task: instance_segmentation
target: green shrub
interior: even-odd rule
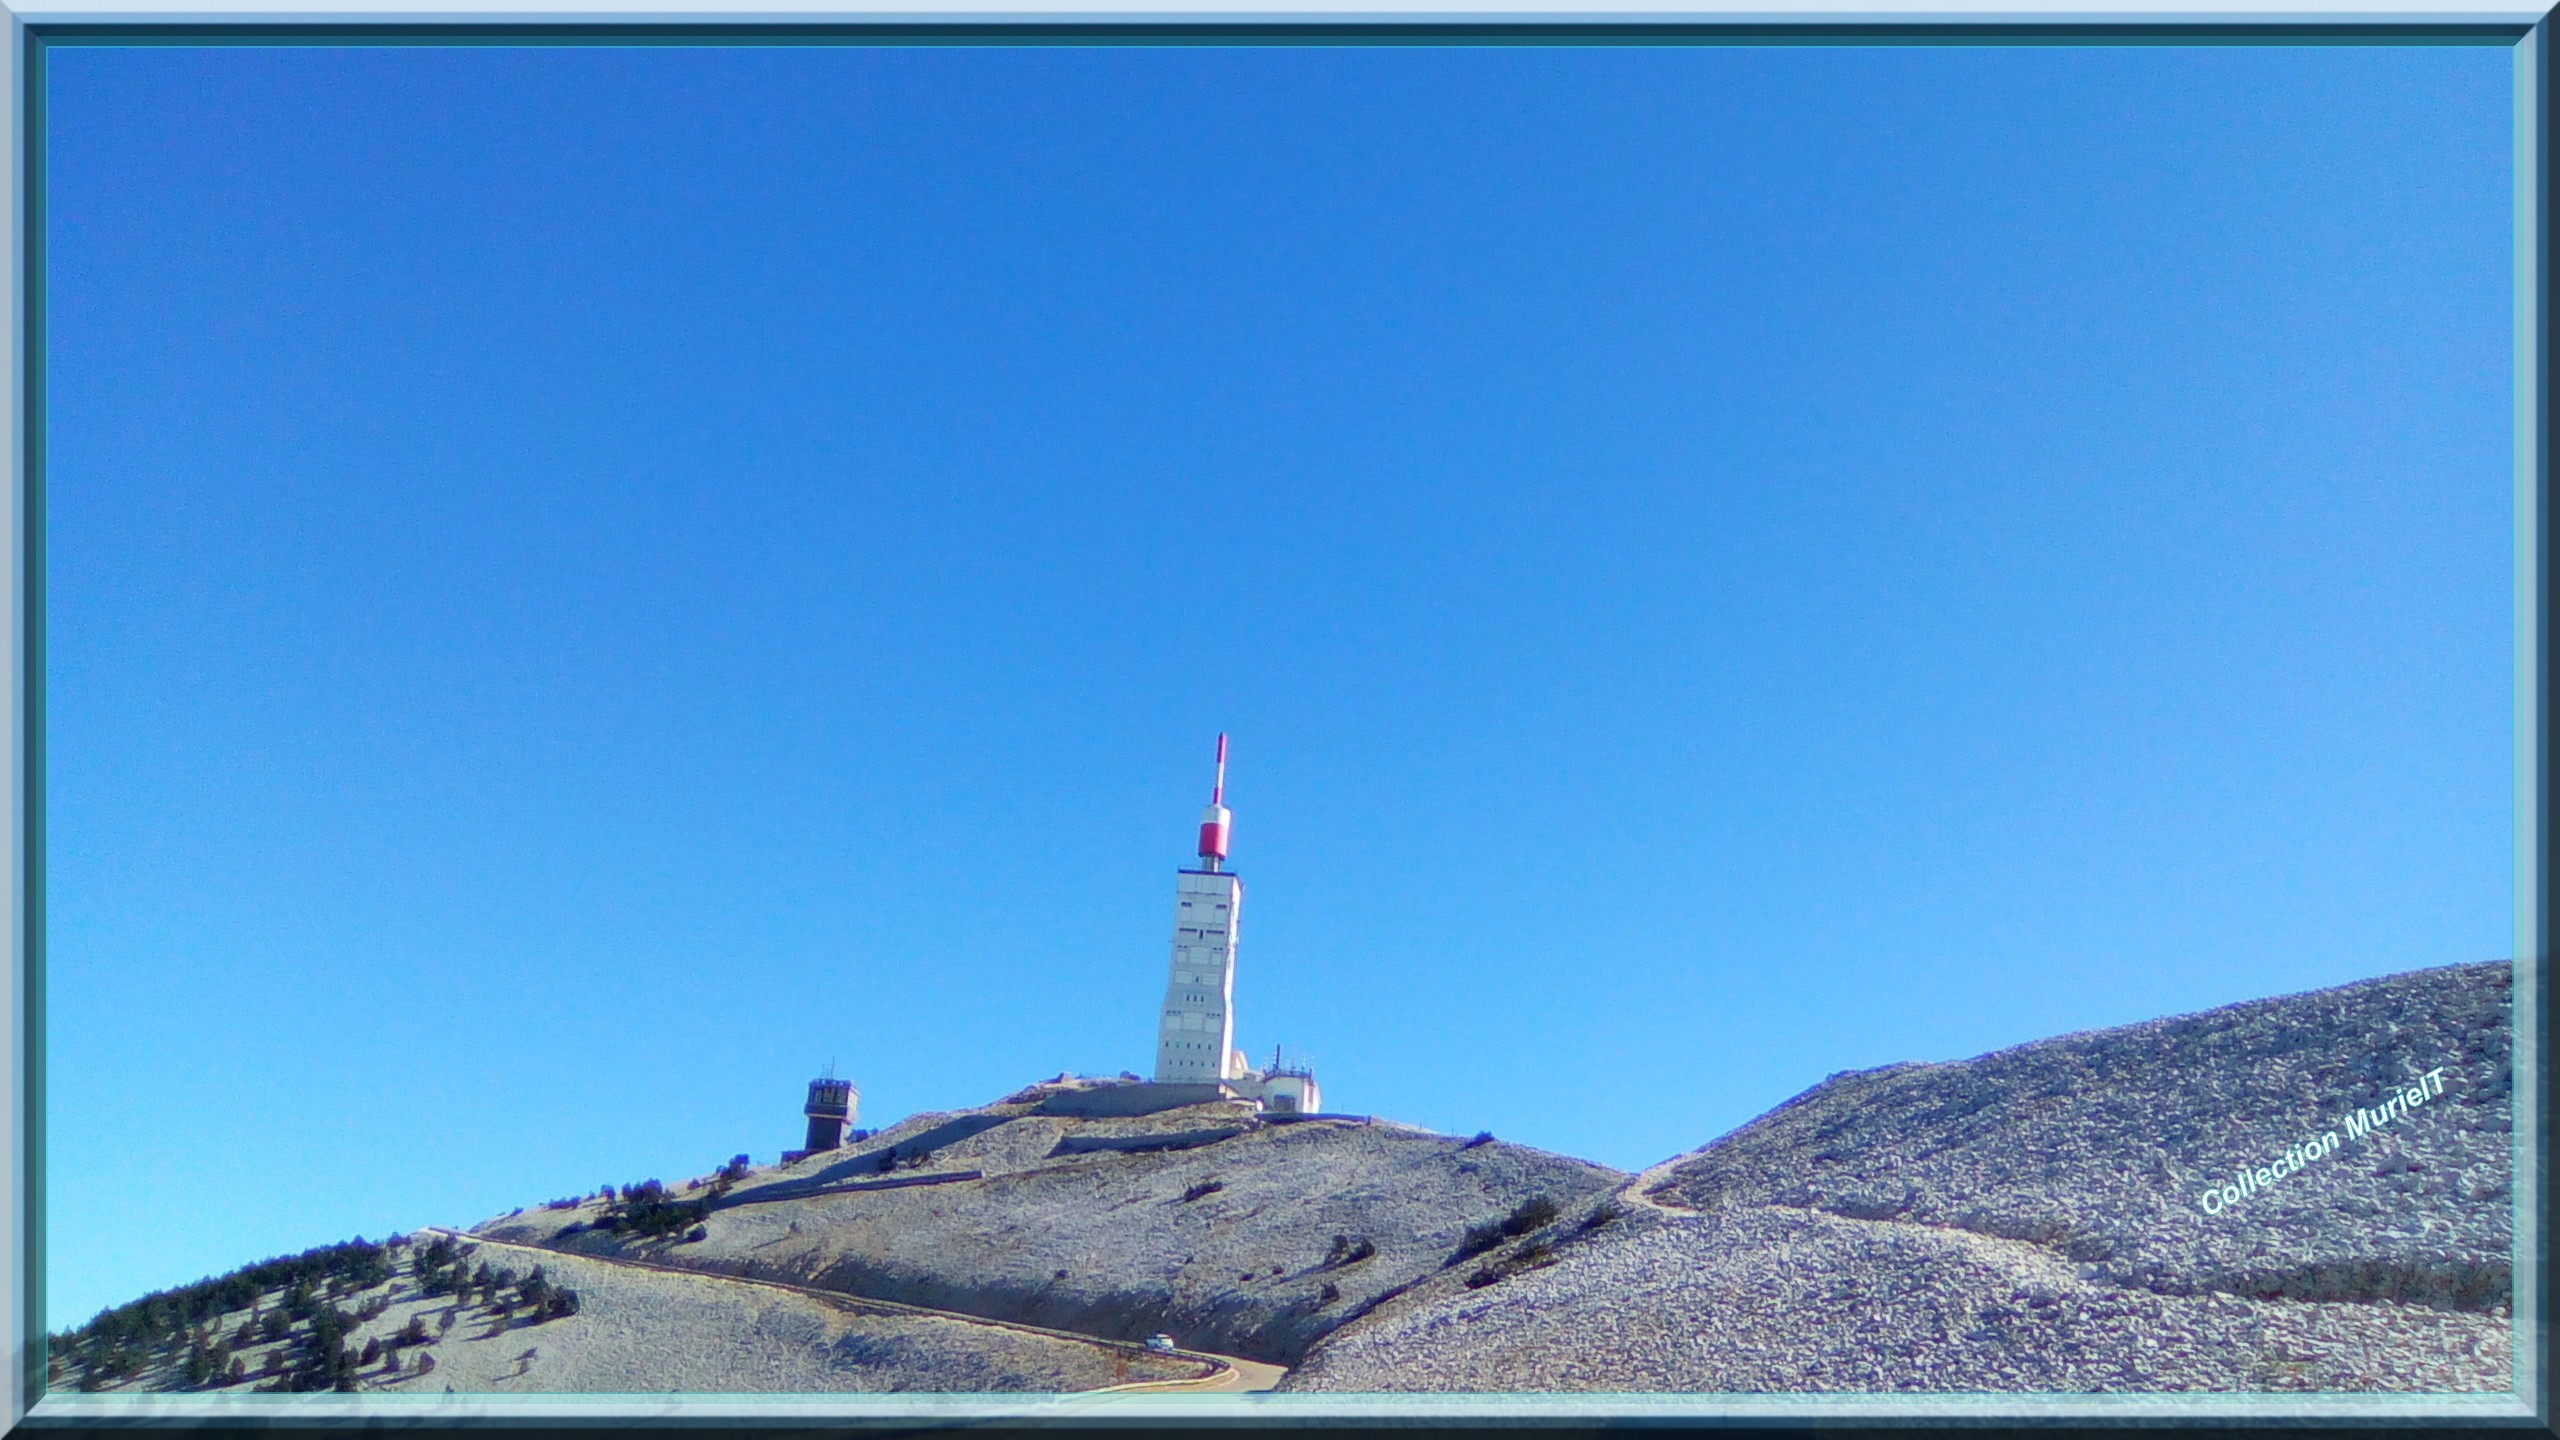
[[[1551,1198],[1541,1195],[1524,1200],[1508,1217],[1469,1228],[1449,1263],[1454,1263],[1493,1248],[1508,1240],[1550,1223],[1561,1213],[1560,1206]]]
[[[1541,1240],[1533,1240],[1468,1276],[1464,1284],[1470,1289],[1483,1288],[1525,1270],[1553,1263],[1551,1246]]]
[[[155,1357],[174,1361],[177,1349],[202,1334],[204,1327],[233,1311],[254,1310],[265,1295],[280,1289],[299,1295],[307,1307],[322,1283],[360,1289],[380,1283],[390,1275],[385,1250],[358,1237],[351,1241],[257,1262],[221,1276],[149,1295],[125,1305],[103,1311],[86,1324],[53,1339],[53,1346],[69,1366],[95,1376],[132,1378]]]
[[[701,1202],[668,1201],[662,1198],[648,1198],[635,1203],[622,1213],[620,1227],[642,1237],[649,1237],[677,1233],[692,1227],[707,1216],[708,1206]]]
[[[1525,1200],[1504,1223],[1505,1233],[1515,1235],[1525,1233],[1553,1222],[1562,1211],[1557,1201],[1542,1195]]]

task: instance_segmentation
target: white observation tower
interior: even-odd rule
[[[1217,742],[1216,781],[1199,829],[1198,866],[1178,871],[1171,972],[1161,1015],[1155,1082],[1173,1084],[1215,1084],[1243,1077],[1244,1066],[1233,1050],[1232,994],[1242,887],[1239,878],[1220,869],[1228,853],[1231,812],[1222,804],[1227,740],[1221,733]]]

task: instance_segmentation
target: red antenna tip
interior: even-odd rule
[[[1226,763],[1227,737],[1222,732],[1218,738],[1216,779],[1213,788],[1211,804],[1202,817],[1198,852],[1205,862],[1207,870],[1214,873],[1227,854],[1229,815],[1223,804],[1224,771]]]

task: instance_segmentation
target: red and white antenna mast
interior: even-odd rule
[[[1177,871],[1172,953],[1158,1025],[1155,1083],[1214,1087],[1240,1080],[1250,1072],[1234,1048],[1233,987],[1243,886],[1239,876],[1221,871],[1229,846],[1231,815],[1224,802],[1227,736],[1218,736],[1216,775],[1209,803],[1200,820],[1196,862]]]
[[[1218,737],[1216,753],[1216,775],[1211,802],[1203,814],[1200,829],[1198,851],[1205,870],[1215,873],[1228,854],[1231,813],[1223,803],[1223,791],[1227,754],[1227,736],[1222,732]]]

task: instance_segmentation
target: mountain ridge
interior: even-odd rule
[[[1964,1061],[1894,1063],[1831,1075],[1729,1133],[1634,1174],[1480,1135],[1467,1140],[1363,1116],[1270,1117],[1221,1101],[1136,1116],[1091,1115],[1075,1096],[1099,1083],[1060,1077],[982,1107],[917,1115],[841,1149],[656,1190],[564,1201],[483,1221],[471,1236],[556,1253],[607,1301],[543,1323],[613,1361],[551,1368],[546,1383],[586,1389],[673,1333],[650,1308],[632,1260],[1057,1333],[1008,1339],[910,1317],[894,1343],[861,1338],[861,1323],[705,1293],[686,1301],[760,1356],[738,1383],[871,1390],[1086,1382],[1128,1368],[1111,1350],[1163,1330],[1198,1350],[1288,1368],[1281,1390],[2487,1391],[2511,1384],[2513,967],[2494,962],[2420,970],[2006,1047]],[[2343,1120],[2394,1094],[2391,1121],[2365,1129]],[[544,1378],[525,1370],[487,1381],[518,1388]],[[1091,1356],[1056,1335],[1092,1336]]]

